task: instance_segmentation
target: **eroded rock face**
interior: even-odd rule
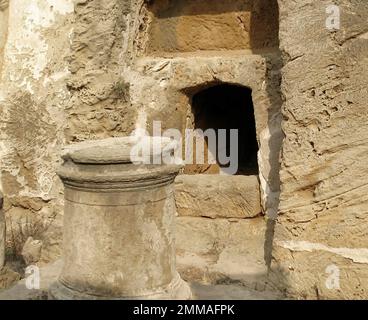
[[[259,217],[251,219],[205,219],[197,217],[178,217],[176,230],[177,256],[177,261],[178,269],[184,279],[190,281],[198,282],[203,284],[238,283],[248,288],[263,291],[267,290],[272,291],[281,296],[281,293],[277,291],[275,284],[268,279],[267,267],[265,263],[264,250],[267,245],[265,242],[269,230],[269,225],[263,217]]]
[[[121,76],[121,71],[124,65],[122,61],[130,58],[123,53],[129,51],[127,29],[132,21],[127,22],[131,2],[114,0],[102,2],[98,0],[81,1],[65,0],[56,1],[38,0],[23,1],[19,0],[9,1],[1,0],[0,5],[0,62],[1,78],[0,82],[1,134],[2,147],[1,156],[1,173],[2,189],[5,195],[6,217],[9,224],[13,224],[17,239],[10,244],[20,256],[22,247],[28,236],[35,236],[32,231],[23,236],[18,224],[27,217],[27,226],[35,227],[41,219],[48,230],[42,230],[44,246],[40,261],[47,262],[59,257],[60,252],[62,209],[61,184],[55,173],[58,164],[61,147],[67,142],[117,135],[129,132],[134,128],[135,111],[129,108],[129,85],[124,82]],[[21,210],[22,216],[18,215]]]
[[[22,256],[26,264],[29,265],[33,264],[38,262],[41,256],[42,245],[42,241],[33,239],[32,237],[29,237],[26,241],[23,247],[22,252]]]
[[[3,196],[1,192],[0,193],[0,271],[3,266],[4,266],[5,262],[5,258],[6,240],[6,231],[5,218],[3,210]]]
[[[137,11],[139,6],[142,6],[142,0],[134,1],[106,0],[102,2],[98,0],[89,0],[85,1],[75,1],[73,31],[73,36],[68,57],[68,68],[71,74],[68,83],[71,95],[67,115],[68,127],[65,133],[68,142],[82,141],[88,139],[96,139],[129,134],[135,127],[136,110],[130,109],[130,83],[124,80],[124,69],[130,62],[130,52],[132,44],[136,39],[128,30],[133,29],[138,22]]]
[[[368,262],[366,258],[368,243],[367,230],[368,218],[367,151],[368,123],[367,100],[368,70],[367,57],[368,47],[366,18],[368,14],[368,4],[361,1],[340,1],[338,6],[341,16],[340,29],[331,31],[326,26],[326,21],[336,9],[328,14],[325,9],[330,5],[329,1],[285,1],[280,1],[280,34],[281,46],[285,59],[285,65],[282,72],[282,89],[285,99],[283,107],[283,130],[286,136],[283,145],[282,155],[280,212],[276,229],[274,255],[276,259],[275,266],[282,267],[288,278],[287,291],[292,297],[305,298],[368,298]],[[328,285],[334,275],[339,281],[339,286],[332,287]],[[354,258],[357,254],[361,259]]]
[[[0,73],[2,68],[3,60],[3,53],[7,35],[8,19],[8,1],[3,0],[1,1],[0,2]]]
[[[225,83],[245,86],[251,89],[257,128],[259,177],[263,212],[274,218],[280,212],[274,238],[274,279],[292,298],[367,298],[368,274],[366,259],[367,239],[367,108],[367,31],[365,18],[368,14],[366,1],[340,0],[341,30],[330,31],[326,27],[327,9],[331,1],[279,0],[280,18],[279,40],[274,18],[277,14],[276,1],[235,1],[228,4],[223,1],[175,1],[180,8],[168,8],[159,0],[147,7],[144,0],[129,1],[111,0],[57,0],[52,9],[47,0],[12,1],[0,0],[0,36],[1,178],[5,199],[6,218],[9,224],[35,227],[42,224],[43,244],[41,261],[51,261],[59,256],[63,207],[60,182],[54,173],[63,143],[129,134],[135,128],[145,128],[151,131],[153,120],[161,120],[164,128],[188,128],[193,120],[190,111],[193,94],[212,84]],[[184,190],[178,201],[178,210],[183,219],[197,219],[182,228],[182,245],[189,249],[192,233],[201,241],[206,240],[208,219],[198,217],[203,215],[215,218],[212,224],[224,226],[210,229],[211,243],[226,242],[214,230],[225,232],[232,228],[223,209],[231,208],[231,216],[251,218],[259,208],[238,210],[248,195],[247,187],[243,185],[236,190],[214,191],[226,202],[214,208],[205,201],[196,204],[193,192]],[[328,268],[332,265],[340,269],[340,289],[327,289]],[[281,61],[279,51],[262,52],[279,45],[283,56],[282,82],[282,100],[279,90]],[[283,136],[282,170],[279,178],[279,151]],[[225,37],[218,37],[219,23],[225,22]],[[198,197],[206,196],[200,182],[192,188],[199,191]],[[198,34],[193,25],[210,27]],[[259,245],[273,242],[258,235]],[[241,242],[243,238],[239,230],[232,242]],[[238,259],[241,254],[234,249],[231,254]],[[242,222],[246,231],[250,222]],[[19,245],[20,250],[30,233]]]
[[[222,50],[259,49],[267,47],[277,46],[277,6],[275,1],[253,0],[234,0],[230,1],[214,0],[204,0],[200,2],[193,0],[179,0],[172,2],[161,0],[155,0],[148,7],[148,19],[153,20],[149,32],[149,43],[147,50],[149,54],[161,54],[165,52],[192,52],[202,50]]]
[[[257,176],[234,176],[212,175],[181,175],[176,178],[175,185],[175,195],[177,210],[180,216],[206,217],[213,218],[252,218],[262,213],[260,198],[260,190]]]
[[[1,71],[0,90],[0,101],[1,115],[0,119],[2,148],[1,155],[1,184],[5,199],[6,219],[13,231],[13,239],[8,231],[8,244],[15,253],[20,256],[22,247],[29,236],[35,236],[35,230],[43,230],[35,226],[42,219],[40,226],[52,225],[56,214],[61,214],[59,197],[60,183],[56,178],[55,169],[60,148],[64,141],[64,131],[67,126],[65,119],[65,110],[70,97],[67,87],[66,80],[69,74],[66,59],[69,49],[71,26],[71,15],[74,9],[72,0],[57,1],[51,5],[49,1],[16,1],[9,1],[9,7],[4,11],[0,11],[0,67]],[[46,241],[45,261],[56,258],[56,255],[48,253],[56,251],[52,248],[60,244],[60,238],[53,237]],[[52,212],[48,217],[43,215],[44,209]],[[4,2],[1,0],[1,9]],[[16,214],[22,211],[22,215]]]
[[[36,227],[44,236],[33,237],[44,241],[40,261],[47,262],[60,256],[62,208],[61,184],[55,174],[61,147],[64,143],[127,134],[137,127],[151,129],[153,120],[162,120],[164,128],[185,129],[190,96],[183,91],[218,81],[252,88],[257,120],[257,136],[259,140],[263,199],[268,197],[265,191],[278,192],[279,187],[274,172],[278,164],[277,157],[270,157],[270,143],[277,135],[268,135],[268,127],[275,127],[280,133],[279,122],[280,98],[278,92],[278,74],[270,71],[279,68],[277,53],[253,55],[249,47],[228,42],[223,50],[243,49],[247,52],[232,52],[225,57],[222,53],[214,52],[210,54],[197,52],[184,59],[174,58],[164,59],[160,56],[146,60],[141,56],[150,52],[147,41],[152,26],[146,2],[141,0],[131,2],[114,0],[103,1],[95,0],[80,1],[62,0],[52,7],[47,0],[32,0],[27,2],[15,0],[10,3],[8,25],[0,30],[9,30],[8,35],[0,31],[5,46],[0,95],[3,152],[1,156],[2,184],[6,199],[7,220],[9,224]],[[228,30],[236,29],[235,37],[244,34],[246,43],[257,33],[272,36],[272,41],[266,37],[255,46],[271,48],[278,44],[276,26],[270,35],[267,29],[251,29],[252,23],[260,23],[266,1],[262,0],[253,5],[248,1],[244,4],[237,0],[234,5],[217,1],[215,21],[223,22],[229,26]],[[191,17],[200,22],[208,16],[204,11],[211,10],[211,1],[201,4],[200,12],[194,10]],[[20,254],[26,239],[34,234],[27,234],[16,245]],[[275,22],[276,13],[269,9],[264,17]],[[249,12],[254,12],[253,21],[249,20]],[[193,9],[195,3],[191,1],[189,11]],[[202,12],[200,20],[194,16]],[[177,36],[181,37],[186,34],[180,31]],[[203,50],[201,44],[194,49]],[[208,39],[203,44],[209,44],[212,40]],[[268,209],[263,200],[264,211]],[[18,234],[22,231],[15,227]]]

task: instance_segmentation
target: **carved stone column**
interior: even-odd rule
[[[192,296],[189,287],[180,277],[176,270],[174,237],[175,207],[173,192],[173,182],[181,166],[176,165],[157,165],[133,164],[130,160],[130,151],[133,145],[128,138],[112,138],[104,140],[77,144],[68,149],[64,157],[65,161],[58,173],[65,186],[64,240],[63,256],[64,265],[58,281],[50,289],[51,297],[57,299],[188,299]]]

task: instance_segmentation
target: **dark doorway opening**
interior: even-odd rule
[[[241,86],[226,84],[221,84],[203,90],[193,96],[192,101],[192,112],[194,116],[194,128],[203,130],[214,129],[216,133],[216,139],[218,142],[218,129],[226,129],[226,152],[229,157],[230,154],[230,129],[238,129],[238,169],[236,174],[241,175],[253,175],[258,174],[258,164],[257,160],[258,144],[256,136],[256,129],[251,89]],[[225,167],[218,160],[218,150],[212,151],[207,138],[205,138],[205,153],[209,151],[216,159],[217,164],[208,164],[202,165],[198,164],[186,166],[185,173],[190,174],[201,173],[214,174],[219,173],[220,169]]]

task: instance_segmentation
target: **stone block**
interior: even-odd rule
[[[186,281],[199,283],[207,285],[214,285],[228,283],[237,283],[249,289],[261,291],[268,290],[276,292],[278,288],[269,280],[267,266],[265,262],[264,249],[267,243],[267,224],[264,217],[257,217],[253,219],[208,219],[201,217],[178,217],[176,231],[177,267],[181,275]]]
[[[262,211],[260,199],[260,192],[258,176],[237,176],[215,175],[181,175],[176,178],[175,187],[175,195],[177,211],[180,216],[186,216],[218,218],[251,218],[260,215]]]

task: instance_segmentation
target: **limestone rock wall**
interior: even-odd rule
[[[4,215],[3,210],[3,196],[1,192],[0,195],[0,272],[5,263],[5,252],[6,248],[5,243],[5,238],[6,228]]]
[[[8,31],[7,29],[8,25],[8,1],[4,0],[0,1],[0,72],[3,62],[3,53],[6,40]]]
[[[180,217],[178,230],[180,259],[188,277],[211,277],[202,258],[209,255],[211,273],[221,280],[229,269],[236,276],[246,257],[249,264],[238,281],[273,288],[277,286],[292,298],[363,298],[368,296],[367,173],[367,132],[368,114],[366,106],[368,81],[367,58],[367,2],[359,0],[335,0],[341,12],[341,29],[333,31],[326,29],[327,9],[331,1],[279,0],[280,39],[273,38],[253,47],[251,37],[257,30],[245,30],[249,37],[246,44],[216,44],[214,52],[188,53],[192,48],[188,42],[176,42],[174,47],[161,47],[160,23],[165,23],[165,16],[158,17],[155,30],[147,28],[155,18],[144,0],[9,0],[0,0],[0,62],[1,188],[4,194],[8,247],[20,253],[23,245],[31,237],[42,242],[41,261],[54,260],[60,252],[62,205],[61,185],[55,174],[61,147],[66,143],[128,134],[136,127],[151,129],[152,120],[163,120],[163,128],[185,128],[191,90],[219,81],[245,85],[253,89],[260,152],[258,156],[263,211],[272,219],[267,221],[262,215],[251,219],[229,219],[220,212],[212,220],[197,216]],[[274,46],[279,42],[283,60],[281,91],[283,102],[280,97],[280,56],[277,50],[269,54],[251,51],[255,48]],[[218,19],[230,19],[232,10],[223,10],[223,2],[218,1]],[[261,0],[251,7],[259,19],[268,2]],[[194,15],[180,19],[173,9],[173,15],[179,27],[185,26],[185,19],[199,21]],[[331,289],[329,275],[339,274],[339,288]],[[245,13],[245,20],[236,25],[228,24],[228,28],[252,27]],[[187,236],[194,232],[199,245],[193,249]],[[272,256],[272,272],[270,280],[265,276]],[[206,49],[206,43],[198,39],[197,51]],[[279,178],[279,149],[285,134],[280,160],[282,166]],[[201,20],[207,13],[204,3],[200,8]],[[194,256],[201,263],[200,267],[187,257]],[[223,50],[243,49],[224,55]],[[261,281],[247,277],[257,273]],[[274,219],[278,210],[279,214],[274,230]],[[274,22],[271,9],[267,16]],[[268,36],[270,30],[260,30]],[[282,120],[279,112],[282,102]]]
[[[16,0],[4,1],[0,2],[0,57],[1,79],[0,83],[1,133],[1,188],[4,194],[7,226],[7,245],[10,253],[20,257],[23,246],[30,237],[42,241],[41,263],[58,258],[60,251],[63,203],[62,186],[54,171],[60,162],[60,149],[67,143],[101,137],[127,134],[134,126],[135,111],[130,108],[129,97],[129,86],[122,77],[122,69],[129,60],[133,39],[126,30],[136,23],[133,16],[135,2],[113,0],[109,1],[37,0],[26,1]]]
[[[152,55],[156,54],[161,55],[165,52],[194,52],[200,50],[217,50],[258,49],[277,46],[277,34],[278,30],[277,23],[277,2],[260,0],[234,0],[230,1],[214,0],[203,0],[199,2],[195,0],[177,0],[173,1],[161,0],[150,1],[148,7],[149,12],[146,19],[152,22],[149,28],[147,52]]]
[[[326,28],[326,20],[331,14],[326,13],[326,8],[331,5],[330,1],[312,1],[306,0],[294,1],[280,0],[280,44],[284,59],[282,75],[283,109],[283,130],[285,134],[281,160],[281,194],[278,221],[275,232],[274,247],[275,269],[283,269],[281,273],[287,280],[285,290],[291,297],[302,298],[367,298],[368,294],[368,187],[367,183],[368,131],[367,89],[368,85],[368,28],[367,24],[368,6],[367,1],[336,1],[341,15],[341,29],[332,31]]]
[[[128,32],[129,38],[133,38],[132,50],[127,51],[126,60],[131,57],[131,61],[125,61],[123,76],[130,85],[131,112],[137,110],[136,127],[146,129],[153,134],[152,121],[162,121],[162,130],[174,128],[184,132],[185,128],[193,128],[192,96],[206,88],[222,83],[244,86],[252,89],[257,138],[259,143],[258,164],[260,169],[259,182],[251,179],[237,193],[236,180],[217,176],[218,182],[207,188],[208,178],[198,176],[177,178],[176,194],[178,218],[177,236],[178,240],[177,250],[179,267],[188,280],[215,283],[223,281],[232,281],[264,290],[273,290],[274,286],[266,281],[267,275],[264,248],[269,247],[268,236],[269,230],[264,214],[274,218],[277,210],[279,190],[278,167],[279,149],[282,140],[281,123],[281,101],[279,89],[280,80],[279,73],[280,63],[278,50],[273,46],[278,42],[276,25],[271,33],[267,33],[272,39],[267,50],[260,52],[255,36],[254,19],[267,25],[268,19],[278,15],[275,1],[255,1],[244,1],[247,7],[244,12],[237,12],[234,7],[242,8],[241,2],[203,1],[198,5],[193,1],[170,1],[150,1],[148,7],[141,1],[137,3],[138,21]],[[250,15],[251,8],[253,24],[245,20],[252,28],[242,31],[250,45],[219,43],[207,46],[218,29],[229,32],[229,28],[238,27],[243,14]],[[190,21],[201,24],[217,22],[216,29],[209,28],[206,32],[198,32],[192,43],[193,33],[187,34],[182,30],[185,23],[189,27]],[[232,268],[214,266],[223,252],[232,252],[233,258],[226,256]],[[191,187],[188,179],[199,180],[196,187],[202,186],[201,192]],[[160,14],[156,5],[170,6],[168,10]],[[232,226],[240,232],[232,238],[229,233]],[[246,241],[239,235],[243,232],[245,238],[252,238],[255,233],[254,241]],[[255,256],[245,266],[244,261],[251,255]],[[201,239],[194,248],[191,239]],[[208,266],[202,261],[210,261]]]
[[[130,108],[130,87],[124,78],[122,72],[125,66],[130,60],[133,37],[130,31],[136,23],[135,1],[103,0],[77,0],[75,4],[75,14],[70,56],[68,60],[71,76],[67,83],[71,96],[68,106],[67,118],[69,125],[66,134],[69,142],[128,134],[135,127],[135,111]]]
[[[3,52],[6,40],[7,35],[8,13],[8,5],[7,1],[0,1],[0,73],[2,68],[3,62]],[[5,236],[5,219],[3,211],[3,196],[0,192],[1,203],[0,210],[0,271],[5,263],[5,251],[6,247],[5,242],[6,237]]]
[[[17,255],[21,252],[22,246],[29,236],[44,237],[47,232],[55,235],[45,241],[45,253],[44,258],[48,260],[47,251],[57,254],[60,235],[60,219],[55,219],[60,209],[60,190],[59,183],[55,175],[55,169],[58,162],[60,149],[65,140],[64,133],[66,116],[65,112],[70,96],[65,80],[69,74],[66,57],[69,49],[71,30],[71,15],[74,9],[72,0],[53,1],[35,0],[29,1],[11,0],[7,9],[5,1],[1,1],[0,22],[0,57],[1,77],[0,83],[1,169],[1,186],[5,199],[4,207],[7,224],[7,240],[10,253]],[[59,228],[53,228],[59,224]]]

